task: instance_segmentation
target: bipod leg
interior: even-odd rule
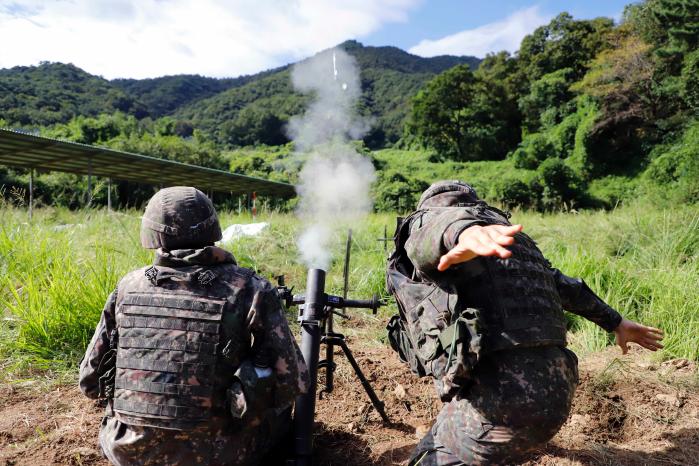
[[[334,335],[332,327],[332,311],[331,309],[325,323],[324,333],[320,341],[326,345],[326,350],[325,359],[319,362],[318,369],[325,368],[325,387],[320,391],[319,396],[322,400],[323,393],[331,393],[334,388],[334,372],[336,368],[336,365],[334,361],[334,345],[332,341],[332,335]]]
[[[331,341],[341,347],[344,353],[351,365],[356,375],[367,394],[372,404],[381,417],[384,422],[391,423],[384,409],[384,404],[379,399],[370,383],[366,378],[348,346],[343,335],[341,334],[334,333],[325,336],[325,342]]]

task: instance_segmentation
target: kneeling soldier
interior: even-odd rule
[[[249,270],[238,266],[232,254],[214,245],[221,237],[221,228],[213,204],[202,192],[190,187],[175,187],[159,190],[148,203],[141,225],[141,245],[149,249],[157,249],[153,265],[136,270],[123,277],[107,301],[99,323],[80,367],[80,388],[87,397],[107,399],[107,412],[102,422],[99,439],[104,454],[115,465],[190,465],[261,464],[263,458],[287,433],[293,401],[309,385],[308,374],[302,357],[288,327],[283,307],[272,285]]]
[[[434,184],[424,192],[414,213],[400,223],[395,238],[396,248],[388,263],[387,284],[398,304],[399,312],[389,323],[389,341],[418,376],[433,376],[439,397],[446,402],[430,432],[420,441],[410,465],[511,464],[552,438],[568,417],[578,379],[577,358],[566,346],[566,322],[563,309],[585,317],[616,336],[617,342],[626,353],[627,342],[635,342],[651,350],[660,348],[661,331],[625,319],[593,293],[582,280],[568,277],[550,265],[531,238],[521,232],[522,226],[509,224],[508,215],[478,199],[472,187],[459,181],[442,181]]]

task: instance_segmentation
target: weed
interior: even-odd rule
[[[153,252],[141,248],[138,239],[140,212],[132,211],[111,214],[97,209],[77,211],[55,208],[35,209],[33,222],[28,223],[25,210],[6,205],[0,208],[0,354],[0,366],[7,377],[74,370],[90,339],[107,296],[127,271],[149,264]],[[523,224],[555,266],[570,275],[582,277],[604,300],[627,316],[664,329],[666,348],[660,354],[661,358],[681,357],[693,360],[699,359],[699,317],[697,313],[699,268],[696,245],[699,238],[699,209],[684,205],[668,212],[640,204],[606,212],[591,212],[547,214],[519,211],[512,220]],[[233,252],[240,265],[252,268],[268,279],[285,273],[287,284],[299,291],[305,287],[305,267],[297,262],[298,252],[295,239],[302,226],[293,215],[266,211],[257,220],[270,222],[270,227],[257,237],[240,239],[224,246]],[[396,216],[389,214],[373,214],[360,225],[353,225],[353,241],[349,296],[362,298],[377,294],[387,298],[384,286],[385,250],[380,240],[385,226],[392,230]],[[396,308],[390,301],[375,317],[353,312],[351,322],[339,321],[338,325],[348,335],[385,345],[384,323]],[[607,333],[581,318],[572,316],[570,340],[573,348],[581,354],[599,350],[614,342]],[[339,229],[333,240],[335,259],[328,272],[327,292],[341,295],[345,232]],[[250,215],[223,211],[220,216],[223,226],[251,221]]]

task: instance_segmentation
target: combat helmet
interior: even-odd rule
[[[463,203],[475,203],[480,201],[474,188],[467,183],[457,180],[444,180],[433,183],[428,189],[424,191],[419,200],[417,206],[417,210],[433,207],[448,207]]]
[[[221,229],[213,203],[204,193],[193,187],[176,186],[163,189],[157,192],[148,202],[142,220],[140,237],[142,246],[148,249],[162,248],[167,250],[191,248],[196,248],[210,245],[222,238]]]

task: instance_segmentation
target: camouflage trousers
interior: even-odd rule
[[[452,400],[444,405],[431,429],[418,445],[410,462],[410,466],[443,466],[512,464],[543,445],[555,435],[568,417],[571,408],[574,392],[578,382],[577,358],[570,350],[557,347],[515,349],[492,354],[482,358],[474,370],[472,384]]]
[[[171,466],[204,465],[213,466],[238,465],[283,464],[283,459],[270,459],[269,455],[272,450],[284,456],[284,450],[272,448],[283,442],[290,427],[290,409],[275,418],[269,417],[257,426],[240,429],[233,429],[228,419],[216,418],[205,427],[185,431],[181,431],[129,425],[122,422],[115,417],[107,416],[103,419],[99,435],[101,449],[111,463],[118,466],[133,466],[166,465]]]

